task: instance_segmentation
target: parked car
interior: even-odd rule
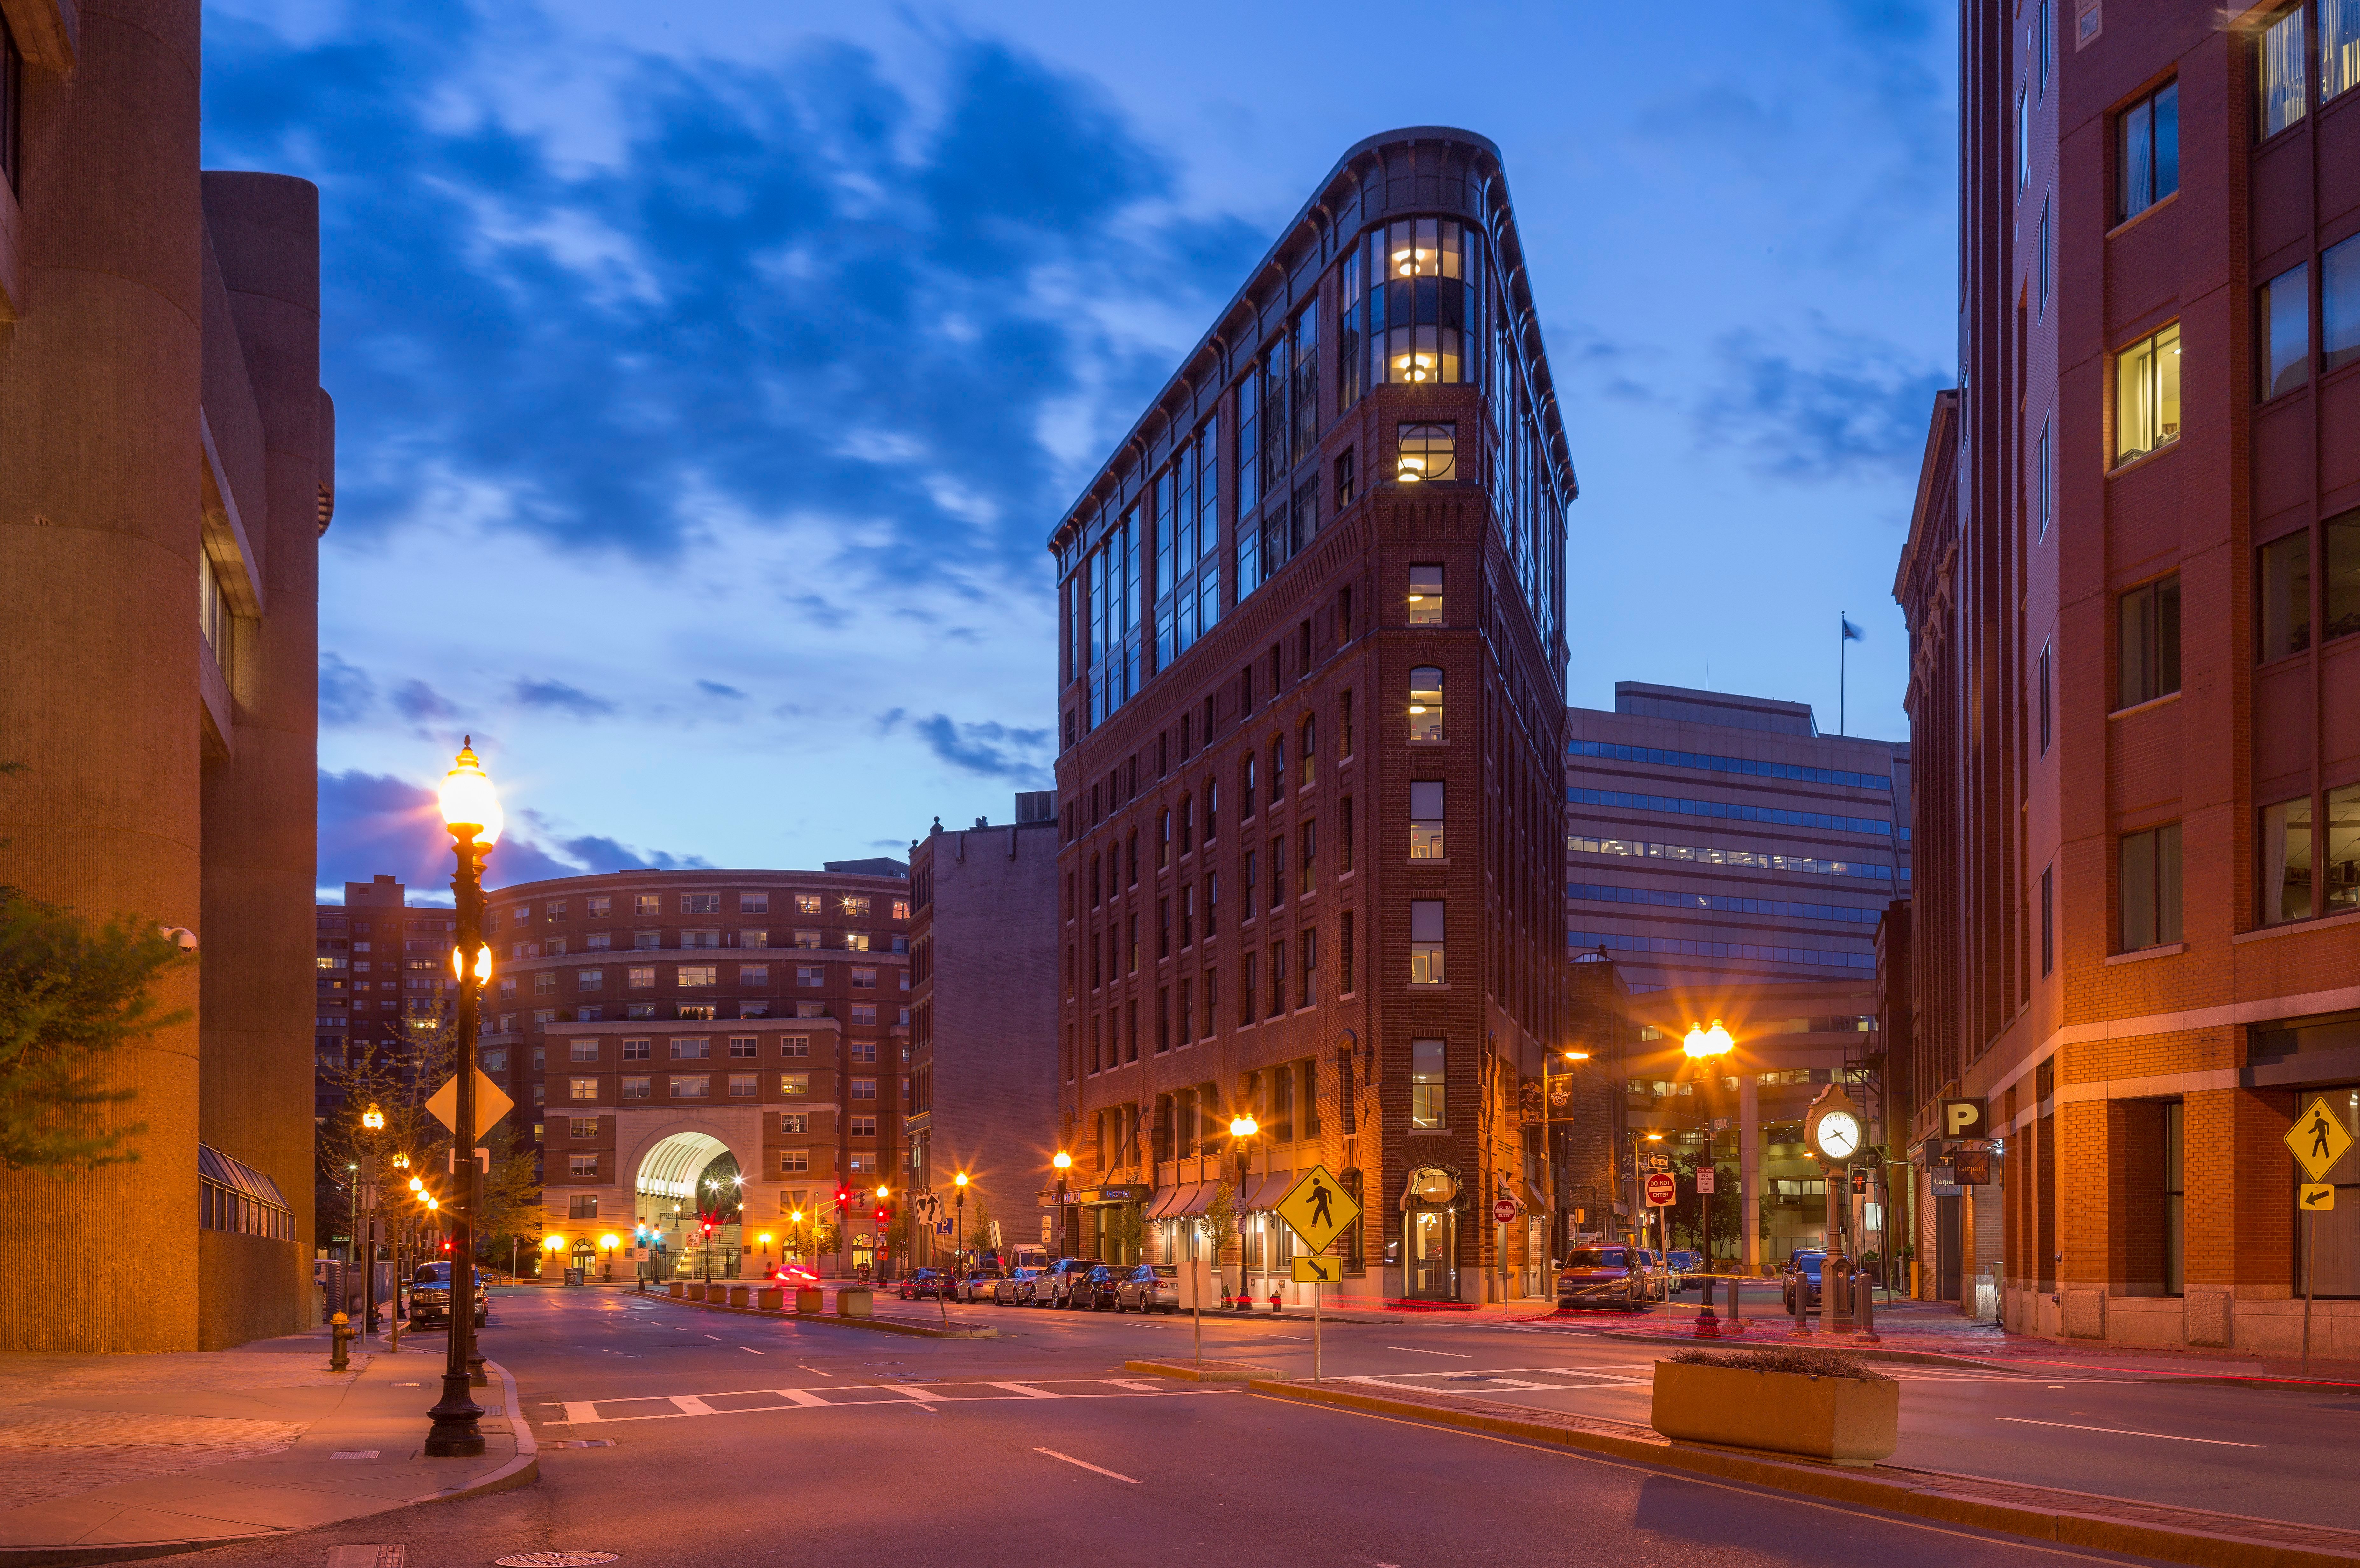
[[[770,1277],[771,1282],[781,1289],[790,1290],[820,1286],[819,1275],[806,1266],[797,1263],[782,1263]]]
[[[1002,1277],[1002,1270],[996,1268],[978,1268],[970,1269],[957,1283],[954,1290],[954,1300],[974,1304],[990,1295],[994,1285]]]
[[[1669,1288],[1674,1294],[1684,1293],[1697,1285],[1696,1275],[1705,1268],[1705,1260],[1701,1252],[1687,1249],[1674,1249],[1665,1255],[1666,1266],[1670,1282]]]
[[[1033,1291],[1036,1280],[1046,1271],[1042,1267],[1018,1267],[991,1282],[990,1294],[995,1304],[1022,1306],[1033,1304]]]
[[[948,1271],[932,1268],[921,1268],[906,1275],[899,1281],[898,1289],[901,1301],[912,1301],[923,1298],[942,1298],[951,1293],[955,1287],[955,1282]]]
[[[1094,1311],[1117,1306],[1119,1286],[1131,1271],[1130,1268],[1100,1263],[1075,1275],[1069,1289],[1068,1306],[1075,1309]]]
[[[1560,1310],[1600,1307],[1633,1312],[1644,1310],[1650,1276],[1650,1255],[1642,1249],[1620,1246],[1581,1247],[1571,1251],[1557,1277],[1557,1302]]]
[[[1136,1311],[1143,1313],[1154,1311],[1175,1313],[1180,1310],[1176,1266],[1142,1264],[1121,1278],[1117,1285],[1114,1306],[1117,1312]]]
[[[434,1261],[421,1265],[414,1273],[410,1290],[410,1324],[414,1328],[439,1322],[447,1323],[450,1316],[451,1262]],[[486,1276],[479,1269],[475,1272],[474,1323],[480,1328],[487,1322]]]
[[[1056,1260],[1036,1278],[1032,1305],[1065,1309],[1073,1305],[1074,1286],[1092,1269],[1102,1266],[1099,1259],[1066,1258]]]
[[[1781,1275],[1783,1307],[1790,1314],[1796,1310],[1796,1298],[1799,1281],[1805,1291],[1805,1311],[1818,1307],[1822,1292],[1822,1269],[1826,1255],[1823,1250],[1799,1250],[1792,1255]]]

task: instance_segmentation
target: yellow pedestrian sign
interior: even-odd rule
[[[1322,1165],[1317,1165],[1297,1181],[1276,1205],[1276,1213],[1294,1229],[1309,1253],[1324,1253],[1337,1236],[1357,1222],[1362,1207],[1345,1192],[1339,1181]]]
[[[1293,1279],[1295,1282],[1319,1284],[1340,1283],[1344,1264],[1340,1258],[1296,1255],[1293,1259]]]
[[[2303,1183],[2300,1189],[2298,1204],[2299,1212],[2311,1213],[2332,1211],[2334,1207],[2334,1188],[2332,1184],[2319,1183]]]
[[[2313,1183],[2324,1181],[2328,1171],[2334,1167],[2353,1143],[2352,1134],[2330,1110],[2325,1096],[2314,1096],[2283,1138]]]

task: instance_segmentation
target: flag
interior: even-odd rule
[[[1864,631],[1846,617],[1840,617],[1841,629],[1841,639],[1845,641],[1857,640],[1864,640]]]

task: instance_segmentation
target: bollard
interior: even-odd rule
[[[1786,1336],[1791,1339],[1810,1339],[1813,1335],[1808,1319],[1808,1276],[1798,1268],[1795,1272],[1794,1323]]]
[[[348,1369],[347,1344],[354,1334],[346,1313],[339,1312],[332,1317],[332,1358],[329,1370],[341,1371]]]
[[[1881,1342],[1881,1337],[1874,1330],[1873,1317],[1875,1278],[1872,1271],[1864,1269],[1854,1274],[1857,1332],[1854,1338],[1862,1342]]]

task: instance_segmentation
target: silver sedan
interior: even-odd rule
[[[1117,1284],[1115,1309],[1119,1313],[1126,1311],[1178,1312],[1177,1266],[1142,1264]]]
[[[1038,1268],[1023,1267],[1013,1270],[1008,1277],[994,1279],[989,1283],[990,1298],[995,1304],[1003,1305],[1028,1306],[1034,1303],[1035,1280],[1045,1271]]]

